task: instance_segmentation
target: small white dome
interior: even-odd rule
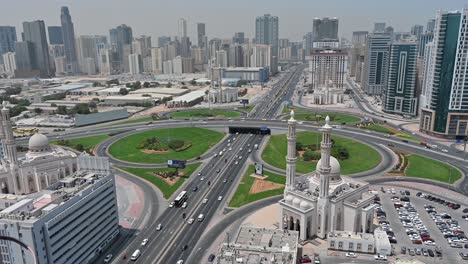
[[[28,146],[30,151],[35,151],[35,152],[48,150],[50,149],[49,144],[48,138],[44,135],[40,133],[37,133],[33,135],[29,140]]]
[[[301,202],[301,200],[297,198],[294,198],[293,203],[294,206],[299,206]]]
[[[309,203],[305,201],[302,201],[300,204],[300,208],[303,209],[308,209],[309,207]]]
[[[291,204],[293,199],[293,196],[289,195],[287,195],[285,199],[285,201],[287,204]]]

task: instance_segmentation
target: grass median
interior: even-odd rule
[[[406,171],[406,175],[410,177],[414,177],[434,180],[443,182],[451,184],[455,182],[462,177],[460,171],[454,167],[448,164],[435,160],[418,155],[412,154],[406,157],[408,160],[408,166]]]
[[[251,165],[248,168],[229,203],[229,207],[233,207],[237,208],[255,201],[282,194],[284,192],[284,188],[286,177],[266,171],[264,171],[264,176],[268,176],[262,180],[250,176],[255,173],[255,166]]]
[[[119,168],[132,174],[139,177],[147,180],[156,186],[163,194],[166,199],[170,198],[173,193],[177,191],[182,184],[187,180],[200,165],[201,163],[188,164],[185,169],[179,169],[179,173],[184,175],[177,178],[179,179],[174,183],[170,184],[161,177],[154,174],[160,172],[170,172],[176,170],[172,168],[141,168],[119,167]]]
[[[89,150],[93,148],[103,141],[111,137],[107,134],[103,134],[101,135],[91,136],[87,137],[83,137],[77,138],[67,139],[52,141],[51,144],[69,147],[79,151]]]
[[[207,118],[211,117],[226,118],[235,118],[240,117],[240,112],[235,111],[231,110],[213,109],[197,109],[199,110],[194,110],[180,111],[172,112],[170,115],[171,118]]]

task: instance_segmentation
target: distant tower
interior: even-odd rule
[[[288,144],[286,160],[286,189],[293,189],[295,185],[296,163],[297,158],[296,157],[296,125],[297,121],[294,118],[295,114],[293,110],[292,110],[290,115],[292,115],[288,121],[288,134],[287,138]]]
[[[325,238],[327,233],[328,228],[329,196],[329,187],[330,179],[329,174],[331,170],[330,161],[332,143],[331,142],[331,133],[332,127],[329,125],[330,119],[328,115],[325,120],[326,124],[322,128],[323,134],[322,132],[321,151],[321,157],[317,171],[320,175],[320,179],[319,198],[317,202],[318,210],[318,223],[317,236],[321,238]]]
[[[6,106],[6,101],[3,102],[3,107],[1,111],[2,119],[2,123],[4,131],[5,137],[6,152],[6,156],[10,163],[13,164],[17,164],[17,156],[16,145],[14,137],[11,123],[9,110]]]
[[[3,117],[0,113],[0,160],[6,158],[6,154],[5,143],[5,135],[3,123]]]

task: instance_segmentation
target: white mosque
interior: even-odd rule
[[[281,214],[280,222],[283,229],[299,231],[300,240],[305,240],[317,237],[324,239],[329,232],[344,231],[364,233],[372,233],[373,207],[373,194],[369,193],[369,183],[340,175],[340,165],[338,160],[331,155],[331,134],[332,128],[329,124],[330,117],[326,116],[326,123],[322,128],[321,157],[316,166],[316,171],[302,176],[296,176],[296,122],[293,110],[288,124],[288,147],[286,161],[286,186],[283,199],[279,202]]]
[[[18,156],[8,108],[4,104],[1,110],[0,121],[0,135],[2,156],[0,160],[0,193],[25,194],[32,193],[46,188],[63,178],[72,174],[78,169],[77,160],[77,154],[59,147],[51,147],[47,138],[44,134],[37,133],[30,138],[28,146],[29,150],[24,157],[18,158]]]

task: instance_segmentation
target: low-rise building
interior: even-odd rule
[[[239,231],[233,243],[228,244],[224,243],[217,255],[216,263],[221,264],[229,264],[234,263],[243,264],[264,263],[287,264],[295,264],[298,250],[298,232],[296,231],[261,228],[246,226],[242,226]]]
[[[126,95],[121,95],[107,96],[104,100],[104,104],[107,105],[117,106],[134,105],[154,105],[154,104],[159,102],[161,98],[154,98],[150,96],[142,96],[145,94],[130,94]]]
[[[248,81],[255,81],[264,82],[268,81],[269,77],[269,71],[268,67],[230,67],[228,68],[223,68],[222,72],[222,77],[225,78],[235,78]]]
[[[328,237],[327,241],[329,249],[336,250],[365,253],[373,254],[375,251],[375,244],[374,235],[367,233],[356,233],[344,231],[336,231],[328,233]]]
[[[198,91],[193,91],[191,92],[175,98],[167,102],[167,107],[171,108],[178,107],[189,107],[199,103],[202,102],[206,94],[206,90],[196,90]]]

